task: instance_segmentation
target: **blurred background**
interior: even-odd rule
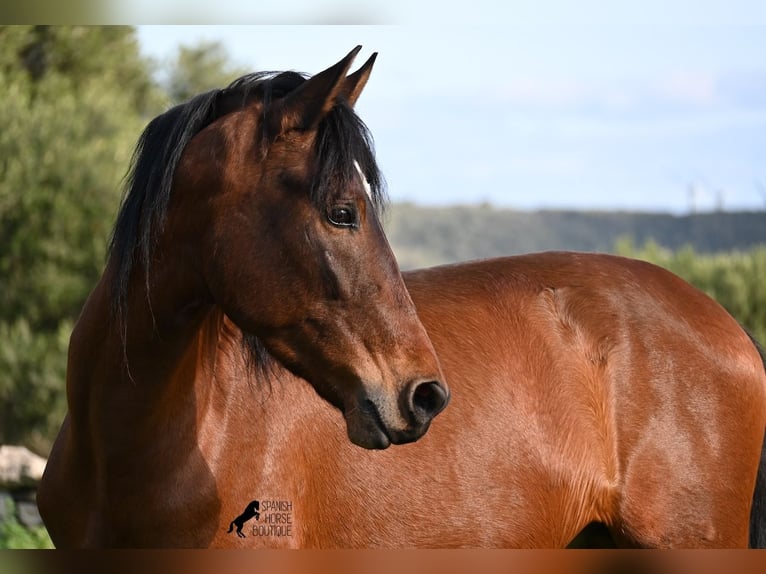
[[[237,69],[320,71],[359,44],[365,45],[359,60],[375,50],[380,53],[373,76],[359,104],[359,113],[375,135],[380,161],[389,181],[392,199],[430,205],[487,203],[520,209],[550,208],[647,210],[677,213],[766,208],[766,175],[763,164],[766,133],[766,35],[761,27],[721,26],[566,25],[518,26],[500,5],[496,11],[496,22],[482,25],[302,26],[257,27],[245,26],[140,26],[137,32],[141,53],[159,62],[170,63],[178,46],[219,46]],[[189,86],[197,89],[202,78],[217,79],[202,72]],[[168,68],[155,76],[168,81]]]
[[[464,4],[424,2],[408,9],[394,1],[387,9],[363,10],[342,3],[315,16],[307,3],[292,1],[293,14],[262,12],[262,24],[295,22],[345,25],[171,26],[0,26],[0,359],[0,444],[24,446],[45,458],[66,411],[65,379],[68,338],[81,306],[103,269],[105,251],[135,140],[148,121],[172,105],[252,71],[291,69],[315,73],[336,62],[358,43],[364,46],[359,63],[375,50],[381,54],[357,110],[374,135],[379,162],[388,182],[391,204],[385,215],[386,231],[402,268],[408,268],[483,257],[555,249],[606,251],[646,259],[672,269],[716,298],[763,342],[766,337],[766,27],[732,17],[730,10],[709,11],[696,19],[690,3],[682,24],[671,15],[657,22],[658,2],[630,13],[573,12],[562,3],[551,2],[551,19],[498,3],[491,19],[478,22]],[[23,505],[33,483],[8,491],[0,482],[0,547],[49,545],[43,529],[20,525],[11,505]],[[446,22],[430,22],[427,10],[446,12]],[[130,6],[116,6],[130,18]]]

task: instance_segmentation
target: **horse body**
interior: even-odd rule
[[[419,442],[379,451],[363,450],[346,440],[341,413],[317,396],[309,384],[277,365],[254,381],[241,356],[241,331],[220,311],[212,311],[189,346],[179,372],[192,371],[194,390],[172,419],[191,423],[162,428],[135,451],[118,453],[125,474],[112,486],[110,527],[95,530],[116,533],[109,543],[149,546],[386,547],[562,547],[591,522],[605,523],[618,544],[655,547],[747,546],[749,512],[766,416],[766,374],[744,331],[717,304],[668,273],[644,263],[600,255],[547,253],[405,272],[406,283],[439,356],[454,400]],[[245,539],[227,533],[226,528],[251,498],[291,501],[290,536],[253,535],[254,520],[244,526]],[[82,484],[87,475],[78,472],[73,483]]]
[[[376,218],[371,200],[356,170],[375,181],[369,158],[346,157],[332,173],[335,190],[327,208],[309,200],[305,182],[325,177],[315,158],[336,158],[322,149],[321,129],[337,130],[349,111],[331,112],[341,96],[353,104],[372,64],[345,79],[349,58],[266,105],[250,95],[222,94],[223,110],[187,142],[175,173],[165,217],[149,222],[160,232],[122,254],[114,250],[102,278],[87,301],[71,339],[67,383],[69,412],[52,452],[37,498],[42,515],[56,546],[217,547],[561,547],[594,521],[605,525],[618,545],[660,547],[745,546],[766,420],[766,371],[747,334],[720,306],[673,275],[649,264],[610,256],[563,253],[536,254],[399,273]],[[245,523],[241,509],[257,500],[261,513]],[[130,217],[119,217],[117,229],[130,229]],[[261,145],[264,125],[274,133]],[[115,284],[123,298],[115,312]],[[138,263],[125,269],[126,252]],[[239,519],[243,532],[228,532]]]
[[[360,451],[343,439],[338,416],[299,381],[275,384],[264,404],[239,423],[239,450],[256,443],[267,447],[256,457],[246,456],[245,470],[218,490],[231,500],[244,500],[250,494],[293,501],[293,538],[248,537],[248,545],[313,547],[488,547],[563,547],[592,521],[607,524],[617,545],[657,547],[723,547],[747,545],[750,507],[766,418],[766,374],[744,331],[718,305],[667,272],[642,263],[613,257],[576,254],[537,254],[528,256],[429,269],[404,274],[407,285],[437,351],[454,397],[449,407],[418,442],[382,451]],[[219,533],[212,543],[230,545],[236,541]],[[238,507],[222,508],[224,516],[235,516]],[[679,294],[693,312],[678,308]]]

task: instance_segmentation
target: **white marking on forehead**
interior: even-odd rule
[[[372,199],[371,191],[371,187],[364,174],[357,160],[354,160],[354,164],[356,169],[359,174],[363,184],[363,186],[369,198]]]

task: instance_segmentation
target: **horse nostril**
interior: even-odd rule
[[[411,394],[411,411],[417,423],[423,424],[428,422],[446,407],[449,397],[445,388],[437,382],[432,381],[415,384]]]

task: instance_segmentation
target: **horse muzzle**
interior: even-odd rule
[[[363,391],[357,395],[356,404],[344,409],[344,416],[347,426],[348,438],[355,444],[367,449],[384,449],[393,444],[397,445],[413,442],[421,438],[429,428],[432,421],[448,404],[450,397],[449,389],[443,383],[431,380],[409,382],[397,397],[390,398],[381,392],[369,393]]]

